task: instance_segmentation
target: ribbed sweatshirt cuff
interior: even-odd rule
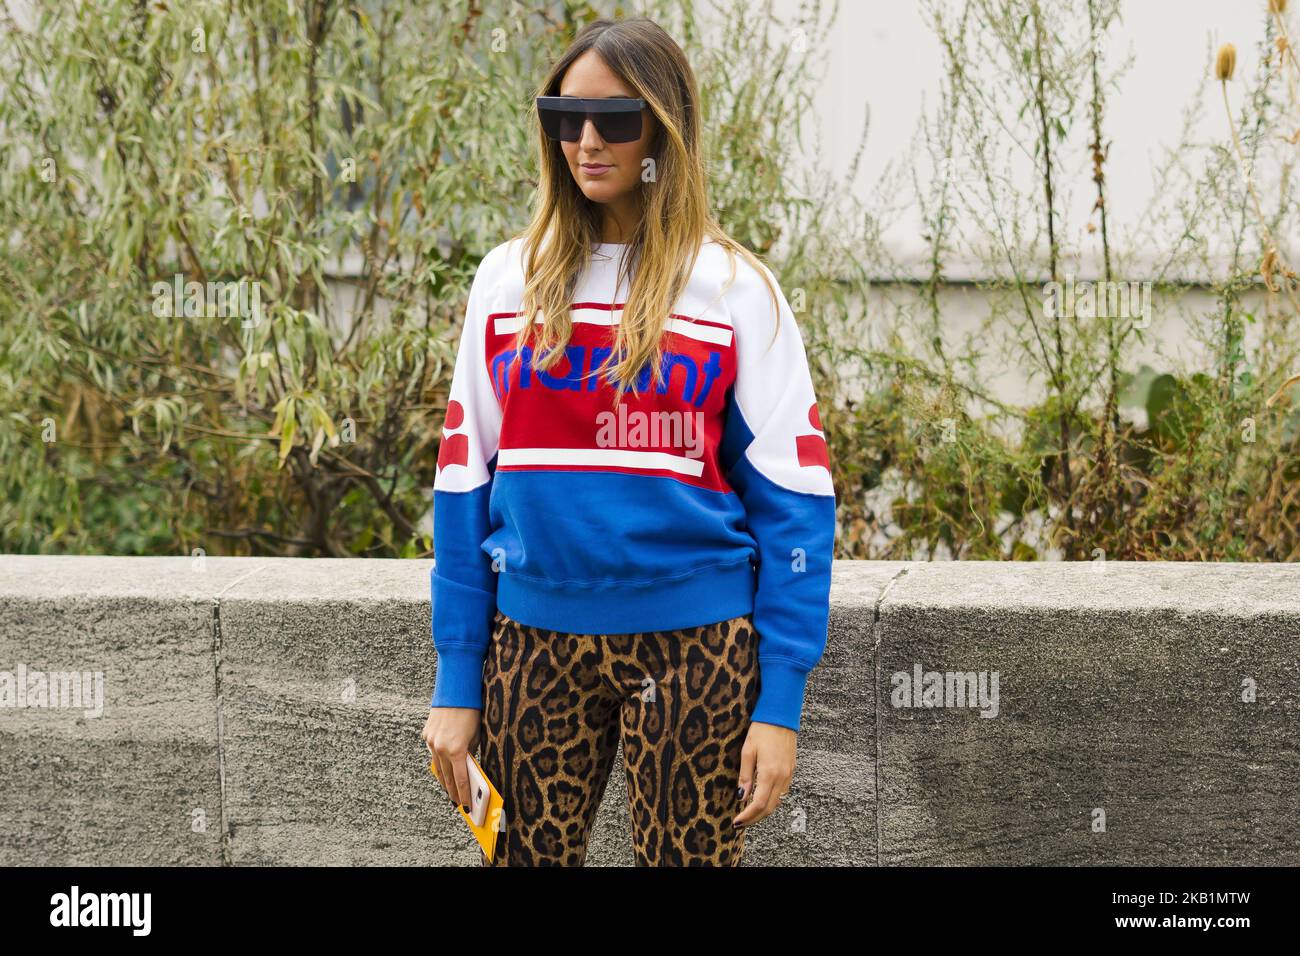
[[[483,709],[483,668],[487,650],[468,645],[451,645],[438,648],[435,684],[430,707],[455,707]]]
[[[783,658],[760,658],[759,663],[761,689],[751,720],[787,727],[797,732],[800,728],[800,720],[809,670],[794,662]]]

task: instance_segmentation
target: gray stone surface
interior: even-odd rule
[[[792,796],[748,835],[745,865],[1300,863],[1300,653],[1300,567],[1292,565],[836,562],[827,653],[809,682]],[[419,734],[434,676],[426,561],[0,556],[0,668],[103,670],[107,702],[103,718],[67,709],[0,709],[0,864],[477,864],[477,847],[430,774]],[[997,671],[999,716],[987,720],[970,708],[892,706],[892,676],[918,665],[936,671]],[[630,865],[626,786],[617,761],[590,841],[590,865]],[[1241,701],[1245,680],[1258,687],[1255,703]]]
[[[219,864],[221,802],[217,745],[212,628],[214,597],[249,568],[235,559],[143,558],[139,559],[0,556],[0,670],[15,673],[20,662],[30,670],[103,672],[104,715],[88,718],[80,708],[0,708],[0,748],[5,770],[0,776],[0,864]]]
[[[428,770],[428,752],[419,737],[433,684],[434,660],[430,634],[429,561],[273,559],[223,597],[221,607],[226,802],[231,860],[236,866],[280,863],[421,865],[477,862],[477,846]]]
[[[1229,864],[1300,863],[1300,566],[1110,562],[1103,564],[976,563],[915,565],[896,584],[882,606],[880,661],[880,811],[882,864]],[[913,671],[918,662],[926,671],[999,671],[999,714],[987,719],[972,709],[893,707],[891,674]],[[1258,685],[1254,704],[1241,700],[1246,680]]]

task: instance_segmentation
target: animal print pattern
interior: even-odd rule
[[[757,636],[749,616],[676,631],[602,635],[567,634],[526,626],[498,612],[486,659],[480,764],[504,798],[503,820],[492,862],[480,851],[483,866],[540,865],[580,866],[584,863],[591,826],[604,793],[621,735],[636,866],[737,866],[742,856],[746,831],[731,824],[744,805],[738,794],[741,750],[761,686],[757,657]]]

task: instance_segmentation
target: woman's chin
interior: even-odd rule
[[[620,191],[611,184],[592,182],[584,182],[580,181],[579,184],[586,198],[594,202],[605,203],[617,197]]]

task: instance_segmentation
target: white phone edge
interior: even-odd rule
[[[469,815],[475,826],[480,827],[484,825],[491,794],[487,781],[479,769],[472,756],[467,754],[467,767],[472,793],[471,805],[469,809]]]

